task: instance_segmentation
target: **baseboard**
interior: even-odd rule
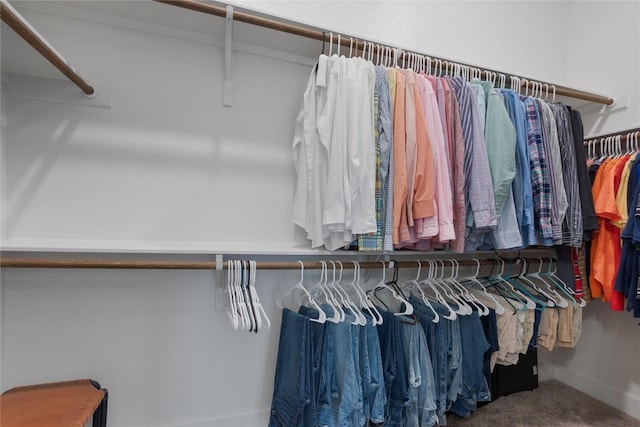
[[[261,427],[268,424],[269,410],[263,410],[263,411],[248,413],[231,415],[200,420],[158,425],[154,427],[231,427]]]
[[[540,360],[538,363],[538,378],[539,382],[556,379],[556,372],[555,365],[551,363],[546,362],[540,363]]]
[[[556,379],[597,399],[636,418],[640,419],[640,397],[609,386],[598,381],[583,374],[578,373],[566,368],[555,366],[555,377]]]

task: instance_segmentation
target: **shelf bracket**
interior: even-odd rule
[[[231,62],[232,44],[232,34],[233,18],[234,14],[232,6],[228,5],[226,7],[225,32],[225,63],[224,76],[223,99],[223,105],[228,107],[232,106],[232,66]]]

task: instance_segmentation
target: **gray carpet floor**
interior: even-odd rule
[[[537,427],[588,427],[592,426],[603,427],[640,427],[640,420],[632,417],[565,384],[555,380],[540,382],[539,387],[532,391],[525,391],[501,397],[495,401],[479,409],[469,418],[461,419],[451,415],[446,416],[450,427],[468,426],[479,427],[493,427],[500,426],[521,427],[526,426]]]

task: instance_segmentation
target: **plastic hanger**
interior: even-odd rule
[[[331,308],[333,312],[333,316],[328,316],[327,320],[333,323],[338,323],[343,319],[341,311],[326,286],[327,272],[327,265],[325,261],[321,261],[322,268],[321,269],[321,275],[318,283],[309,289],[309,293],[313,296],[315,292],[319,292],[319,294],[315,294],[324,297],[324,302]]]
[[[238,308],[235,301],[235,289],[234,291],[233,286],[235,279],[235,273],[231,261],[227,261],[227,284],[226,289],[229,296],[230,311],[228,312],[231,322],[233,330],[238,330],[240,323],[238,312]]]
[[[443,318],[454,321],[457,317],[457,312],[450,306],[446,300],[441,294],[435,284],[434,285],[435,263],[431,260],[426,260],[429,265],[429,273],[427,277],[422,281],[420,283],[426,284],[428,287],[434,294],[438,302],[442,305],[446,307],[449,312],[447,315],[443,315]]]
[[[257,268],[256,261],[252,260],[249,263],[250,270],[249,285],[250,291],[253,295],[253,299],[257,308],[257,312],[259,313],[258,322],[259,327],[262,328],[263,324],[262,319],[266,322],[266,329],[271,329],[271,323],[269,317],[268,317],[264,308],[260,301],[259,296],[255,287],[255,284],[257,272]]]
[[[252,302],[249,289],[248,290],[249,277],[249,273],[247,267],[246,261],[242,260],[244,261],[239,261],[241,272],[241,280],[240,285],[242,293],[246,311],[248,322],[248,329],[250,332],[257,331],[258,326],[254,310],[252,306]]]
[[[357,296],[359,300],[360,306],[371,316],[372,322],[374,326],[382,324],[383,320],[382,316],[378,311],[374,304],[369,300],[365,292],[362,288],[359,283],[360,277],[360,267],[358,261],[351,261],[354,266],[354,276],[352,282],[344,286],[345,291],[348,288],[353,289]]]
[[[582,298],[578,298],[574,290],[568,287],[564,281],[563,281],[555,274],[557,270],[557,264],[554,269],[551,273],[551,268],[552,264],[555,264],[550,256],[549,270],[546,274],[556,285],[558,288],[570,297],[572,301],[576,302],[582,308],[586,306],[586,301]]]
[[[534,309],[537,307],[534,301],[533,301],[515,289],[516,288],[503,277],[504,271],[504,261],[501,259],[494,259],[495,263],[501,267],[500,273],[493,274],[489,277],[489,281],[495,285],[500,286],[504,291],[508,292],[510,297],[519,301],[525,305],[526,309]]]
[[[504,306],[499,303],[492,294],[488,292],[484,285],[478,280],[478,278],[480,267],[480,261],[474,258],[473,261],[475,261],[477,264],[475,275],[471,276],[467,276],[463,278],[479,286],[483,292],[486,297],[494,302],[496,306],[495,310],[497,314],[504,314],[505,310]]]
[[[357,314],[349,304],[340,290],[337,284],[336,277],[336,266],[334,261],[329,261],[332,265],[332,280],[328,287],[332,292],[333,294],[337,296],[336,300],[342,312],[341,321],[344,321],[346,317],[346,312],[345,314],[344,308],[348,309],[355,319],[350,322],[354,325],[359,325],[360,320]]]
[[[454,309],[458,315],[467,315],[471,313],[472,309],[462,299],[457,297],[455,291],[443,280],[444,274],[444,263],[438,260],[434,260],[434,265],[441,265],[440,273],[439,275],[435,274],[438,271],[437,266],[434,270],[434,274],[433,283],[441,289],[447,298],[454,302],[454,303],[459,308]]]
[[[254,267],[256,266],[250,262],[252,261],[246,261],[247,275],[246,287],[248,295],[249,305],[255,321],[255,327],[253,331],[257,333],[259,329],[263,327],[262,318],[256,299],[257,294],[254,287],[252,285],[252,280],[254,280],[255,274]]]
[[[501,266],[501,271],[498,276],[506,286],[508,286],[511,292],[520,297],[523,301],[528,309],[536,309],[540,305],[545,305],[541,302],[537,303],[529,296],[524,293],[519,289],[517,289],[511,281],[506,279],[504,275],[505,274],[504,269],[506,263],[501,257],[498,260]]]
[[[540,311],[547,307],[547,302],[541,299],[541,295],[534,295],[531,290],[524,284],[518,280],[517,276],[512,275],[512,269],[515,264],[511,261],[509,261],[509,270],[506,274],[505,278],[514,288],[518,292],[535,303],[534,309]]]
[[[241,321],[241,329],[246,330],[249,326],[249,317],[246,305],[241,287],[242,279],[242,273],[241,268],[240,261],[235,260],[233,261],[236,272],[234,284],[234,288],[236,295],[236,303],[239,308],[239,317]]]
[[[319,315],[318,319],[310,319],[311,321],[319,323],[325,323],[327,319],[326,313],[322,310],[318,303],[313,299],[311,295],[308,291],[303,285],[304,277],[304,265],[302,261],[297,261],[300,265],[300,281],[293,286],[284,294],[276,300],[276,304],[279,309],[284,309],[284,300],[292,294],[296,290],[302,291],[307,298],[311,306],[317,310]]]
[[[453,271],[450,277],[446,278],[444,277],[445,273],[445,262],[442,260],[435,260],[440,266],[440,270],[441,274],[436,278],[436,282],[442,285],[445,289],[448,296],[453,299],[464,312],[458,314],[470,315],[473,311],[472,307],[466,301],[461,292],[450,279],[453,275]],[[453,263],[451,269],[453,270]]]
[[[433,323],[439,323],[439,316],[431,304],[429,300],[419,285],[418,280],[420,276],[422,265],[420,261],[416,260],[418,264],[418,271],[415,279],[404,282],[402,286],[406,286],[410,289],[415,289],[419,292],[421,297],[424,304],[430,308],[434,315],[434,317],[432,320]]]
[[[343,267],[342,262],[338,261],[336,262],[340,267],[340,272],[338,280],[334,284],[337,290],[345,299],[346,305],[353,315],[355,316],[356,320],[351,323],[353,324],[362,326],[366,325],[367,321],[366,317],[353,301],[351,299],[349,295],[341,284],[342,277],[343,271]]]
[[[394,312],[393,314],[397,316],[406,315],[411,315],[413,312],[413,306],[394,289],[385,282],[385,274],[386,266],[384,262],[381,262],[382,266],[382,279],[372,290],[368,291],[379,300],[382,304],[386,306],[386,304],[382,301],[378,295],[378,292],[385,290],[389,291],[394,299],[399,303],[401,307],[404,306],[404,310],[400,312]]]
[[[518,258],[519,261],[522,261],[523,266],[520,273],[517,277],[517,279],[526,285],[530,287],[543,296],[549,300],[545,303],[547,307],[554,307],[556,304],[561,307],[563,303],[560,301],[556,301],[555,298],[548,294],[542,289],[538,287],[527,277],[528,271],[527,266],[527,262],[525,258]],[[562,300],[565,304],[569,304],[563,298]]]
[[[539,268],[537,272],[527,274],[530,278],[534,278],[545,284],[549,293],[554,296],[554,299],[557,303],[559,307],[568,307],[568,301],[561,296],[555,289],[556,288],[555,283],[550,282],[547,278],[541,276],[542,268],[543,263],[542,258],[538,257],[539,264]]]
[[[485,316],[489,314],[489,308],[485,305],[477,298],[469,292],[469,291],[466,287],[462,285],[458,279],[459,267],[458,261],[454,259],[449,260],[452,264],[452,275],[451,279],[457,288],[460,289],[463,294],[466,298],[478,311],[481,316]]]

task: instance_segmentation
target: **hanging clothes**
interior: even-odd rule
[[[558,245],[580,246],[595,227],[590,212],[594,212],[591,192],[583,194],[586,186],[583,148],[578,141],[582,133],[580,114],[564,106],[496,87],[492,82],[475,79],[468,82],[461,77],[436,77],[417,70],[378,66],[364,59],[321,55],[309,78],[294,131],[293,150],[297,179],[294,200],[293,217],[295,224],[304,229],[313,249],[322,246],[330,250],[350,247],[361,251],[384,252],[400,249],[470,251]],[[621,207],[626,189],[626,181],[617,199]]]

